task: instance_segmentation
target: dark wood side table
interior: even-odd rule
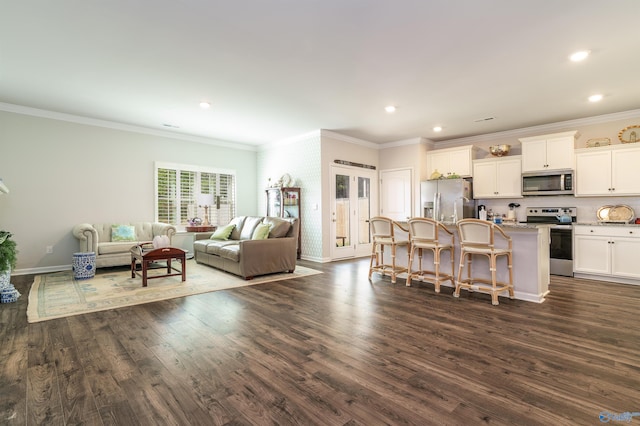
[[[218,226],[186,226],[185,228],[187,232],[212,232],[216,230]]]
[[[135,279],[136,273],[142,276],[142,286],[146,288],[148,279],[181,275],[183,283],[186,279],[186,251],[182,249],[172,247],[154,248],[152,243],[142,243],[131,248],[131,277]],[[149,277],[147,272],[149,267],[153,262],[165,260],[167,264],[167,270],[165,275],[156,275]],[[173,258],[181,262],[181,269],[179,270],[173,267],[171,262]],[[141,274],[136,271],[136,265],[139,261],[141,265]]]

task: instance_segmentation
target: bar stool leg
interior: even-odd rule
[[[415,248],[411,246],[410,246],[409,250],[408,269],[407,273],[406,286],[411,286],[411,282],[413,270],[412,264],[413,265],[414,256]]]
[[[456,280],[455,285],[454,297],[459,298],[460,295],[461,285],[462,276],[466,253],[463,249],[460,254],[460,260],[458,274],[458,280]]]
[[[395,262],[396,256],[396,245],[392,243],[391,250],[391,254],[392,258],[391,263],[392,268],[391,277],[391,283],[394,284],[396,283],[396,266]]]
[[[434,260],[435,276],[434,284],[436,293],[440,293],[440,273],[439,269],[440,257],[440,251],[437,247],[433,251]]]
[[[509,288],[508,288],[510,300],[515,298],[514,292],[513,279],[512,254],[511,252],[507,254],[508,263],[509,275]]]
[[[497,265],[496,256],[492,254],[490,257],[491,282],[492,286],[491,294],[492,300],[492,305],[496,306],[499,304],[498,297],[498,293],[496,289],[497,281],[496,282],[497,276],[496,278],[497,271],[496,273]]]
[[[473,257],[473,253],[467,253],[467,258],[466,256],[467,264],[467,283],[471,286],[472,282],[471,274]],[[473,291],[471,287],[470,286],[468,290],[468,291],[472,292]]]
[[[374,258],[376,262],[376,267],[377,265],[377,243],[373,241],[372,248],[372,252],[370,262],[370,266],[369,270],[368,279],[371,280],[373,271],[374,263]]]
[[[454,267],[455,269],[454,262],[455,262],[454,257],[454,249],[452,246],[449,250],[450,259],[451,271],[451,276],[450,280],[451,284],[455,286],[455,277],[454,272],[455,274]]]

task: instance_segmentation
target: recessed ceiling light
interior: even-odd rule
[[[385,111],[388,113],[394,113],[396,111],[396,107],[392,105],[390,105],[385,107]]]
[[[202,109],[206,109],[210,108],[211,104],[209,102],[203,101],[204,102],[200,102],[200,104],[199,104]]]
[[[442,127],[440,126],[435,126],[434,128],[433,126],[433,131],[435,132],[439,132],[442,131]]]
[[[585,50],[581,51],[579,51],[575,52],[569,56],[570,60],[574,62],[578,62],[583,60],[587,58],[589,56],[590,52],[591,51]]]
[[[602,100],[603,96],[602,94],[596,94],[589,96],[588,100],[591,102],[598,102]]]

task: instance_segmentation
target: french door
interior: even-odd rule
[[[335,166],[331,165],[331,228],[330,236],[331,260],[353,257],[357,257],[369,255],[371,250],[371,241],[369,225],[369,220],[373,212],[377,211],[377,172],[373,170]]]

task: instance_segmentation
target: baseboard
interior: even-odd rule
[[[577,278],[606,282],[623,284],[640,285],[640,280],[613,276],[601,275],[590,274],[582,273],[574,273],[574,277]]]
[[[40,274],[72,270],[72,265],[70,264],[68,265],[61,265],[44,267],[20,269],[12,270],[12,276],[26,275],[35,274]]]

